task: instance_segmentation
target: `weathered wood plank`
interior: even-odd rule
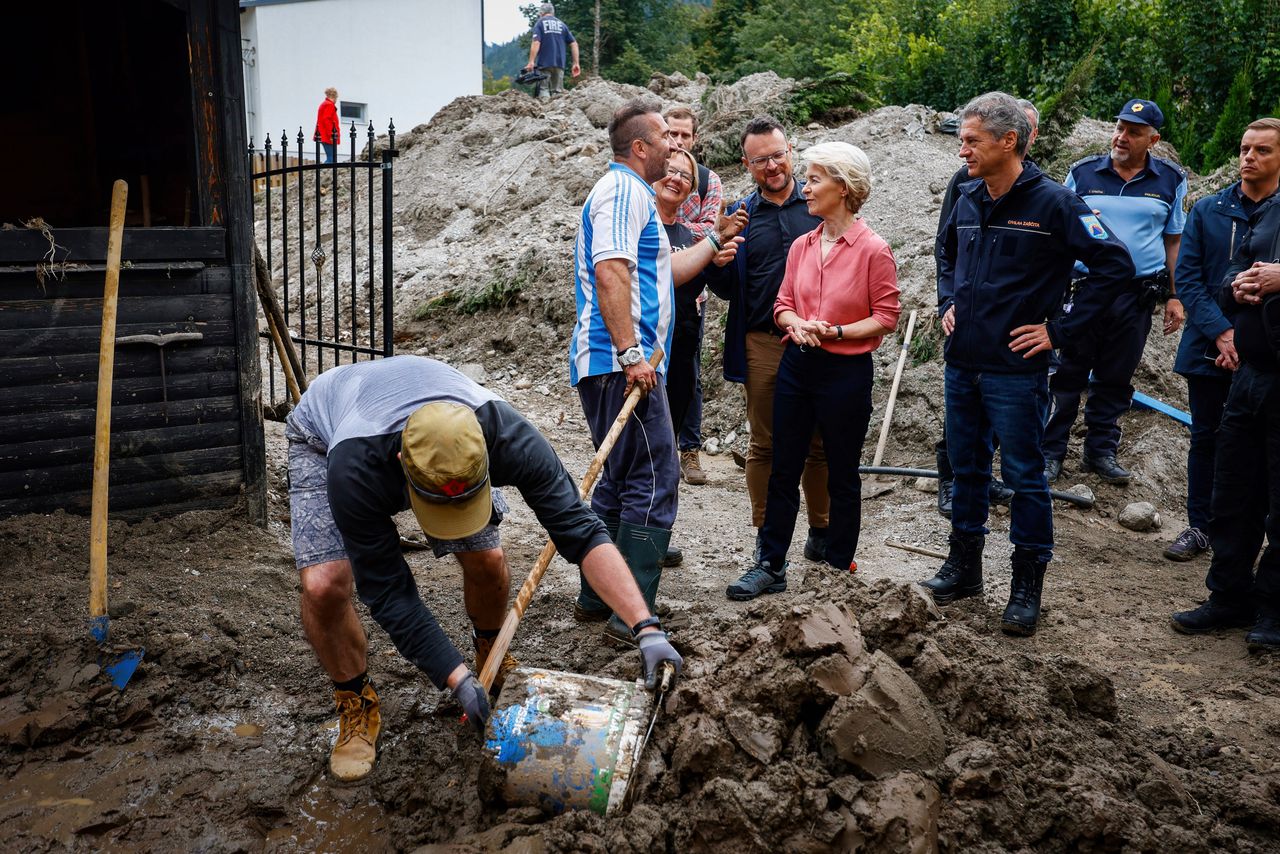
[[[226,235],[223,227],[190,227],[186,228],[127,228],[124,233],[121,258],[125,261],[195,260],[221,261],[226,255]],[[85,262],[101,261],[106,258],[107,228],[102,227],[52,229],[52,233],[58,248],[55,257],[56,261]],[[38,232],[26,229],[0,231],[0,264],[26,264],[46,261],[50,248],[49,241]]]
[[[241,500],[243,476],[237,465],[236,470],[157,480],[143,483],[112,485],[110,492],[110,517],[115,518],[135,519],[151,515],[177,513],[187,509],[228,507]],[[54,492],[42,495],[0,496],[0,518],[29,513],[47,513],[59,510],[86,515],[90,509],[91,489]]]
[[[184,479],[192,476],[233,471],[242,479],[242,449],[237,445],[208,448],[111,460],[109,481],[114,504],[116,487],[160,480]],[[73,491],[90,487],[92,479],[92,459],[83,462],[43,468],[0,473],[0,497],[4,499]]]
[[[11,330],[0,330],[0,352],[12,356],[32,356],[49,354],[98,353],[101,325],[75,327]],[[155,334],[159,332],[200,332],[204,334],[203,343],[210,346],[232,345],[236,343],[235,331],[231,320],[218,320],[209,322],[133,323],[117,323],[117,337],[141,334]]]
[[[170,400],[166,408],[154,403],[112,406],[112,430],[120,432],[166,426],[175,427],[190,424],[216,423],[237,419],[240,405],[234,395],[186,400]],[[53,439],[94,435],[95,411],[92,405],[78,409],[68,409],[36,413],[24,412],[0,417],[0,444],[13,444],[40,437]]]
[[[139,430],[112,431],[110,457],[113,463],[124,458],[234,445],[238,442],[240,428],[238,420],[217,423],[171,426]],[[44,438],[13,444],[0,444],[0,471],[7,472],[78,464],[91,465],[96,437],[88,436],[52,439]]]
[[[120,295],[124,297],[159,297],[188,294],[229,294],[232,290],[230,270],[226,267],[205,267],[199,270],[177,269],[125,269],[121,270]],[[14,272],[16,268],[0,267],[0,300],[34,300],[68,298],[101,298],[103,292],[104,274],[96,271],[90,272],[71,271],[61,279],[46,278],[43,284],[31,272]]]
[[[150,403],[161,406],[166,394],[169,401],[220,396],[237,393],[239,379],[235,371],[221,371],[209,373],[169,376],[163,382],[159,376],[134,377],[113,382],[111,406]],[[95,404],[97,392],[97,379],[91,382],[76,382],[53,386],[25,386],[20,393],[0,397],[0,415],[73,409]]]
[[[233,303],[231,294],[141,296],[121,295],[118,301],[118,324],[196,322],[233,318]],[[103,299],[99,298],[61,298],[30,300],[0,300],[0,330],[85,326],[101,323]]]
[[[6,359],[0,356],[0,393],[9,393],[23,386],[38,385],[58,385],[96,380],[99,358],[94,354],[81,353],[25,357]],[[185,374],[235,370],[237,365],[237,351],[230,347],[203,347],[201,342],[167,344],[163,349],[166,373],[170,377]],[[117,379],[160,375],[159,348],[153,344],[116,344],[113,375]]]

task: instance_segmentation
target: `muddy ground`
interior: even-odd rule
[[[1188,639],[1168,629],[1168,613],[1201,600],[1206,560],[1171,564],[1159,552],[1184,524],[1186,429],[1148,411],[1127,414],[1120,454],[1136,475],[1124,490],[1076,473],[1074,447],[1064,485],[1085,483],[1099,498],[1094,510],[1057,506],[1057,554],[1046,582],[1046,615],[1034,639],[1007,639],[997,629],[1009,581],[1006,511],[996,511],[986,553],[987,597],[937,610],[912,587],[939,562],[885,545],[887,540],[944,550],[947,528],[930,494],[907,480],[865,505],[857,574],[832,575],[796,557],[788,592],[757,603],[729,603],[722,591],[747,566],[752,538],[744,482],[729,452],[746,448],[741,391],[719,380],[721,303],[709,302],[705,434],[721,452],[703,455],[711,483],[682,489],[676,536],[686,561],[664,577],[659,599],[686,626],[675,636],[688,670],[658,723],[626,815],[557,817],[479,799],[480,740],[369,619],[370,669],[385,703],[379,767],[360,785],[335,786],[324,767],[337,727],[327,681],[301,634],[288,529],[281,425],[268,423],[270,525],[255,529],[235,513],[197,513],[109,529],[112,643],[146,649],[145,663],[122,694],[105,683],[87,627],[88,520],[61,515],[0,520],[0,684],[0,832],[10,850],[303,851],[931,851],[1280,851],[1280,682],[1275,659],[1247,655],[1241,632]],[[450,359],[503,395],[542,429],[575,474],[585,471],[591,448],[563,356],[572,308],[567,271],[577,204],[605,165],[602,127],[614,105],[639,90],[595,82],[544,108],[519,93],[460,100],[400,140],[396,196],[398,349]],[[936,133],[937,114],[919,107],[890,107],[839,126],[798,128],[797,146],[844,138],[868,150],[878,182],[865,214],[897,254],[906,306],[922,310],[922,336],[904,377],[884,463],[931,467],[940,420],[941,369],[930,324],[931,242],[940,194],[955,166],[954,139]],[[634,679],[639,657],[612,650],[570,616],[577,572],[557,559],[515,639],[514,653],[527,664]],[[463,648],[468,634],[456,565],[413,551],[407,555],[426,601]],[[502,534],[517,585],[545,541],[529,511],[515,495]],[[1153,336],[1136,384],[1151,394],[1185,406],[1184,384],[1169,369],[1177,339]],[[778,91],[778,78],[760,74],[705,100],[748,114]],[[1152,501],[1163,517],[1163,530],[1136,535],[1115,522],[1126,503]],[[878,355],[870,458],[900,340],[890,337]],[[667,100],[701,100],[706,83],[659,84]],[[742,170],[721,169],[731,196],[746,190]],[[1094,143],[1106,128],[1081,125]]]

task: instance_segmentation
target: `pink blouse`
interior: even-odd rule
[[[784,276],[774,308],[775,322],[780,311],[791,310],[805,320],[821,320],[846,327],[870,316],[887,329],[895,328],[901,312],[895,262],[890,247],[859,216],[830,249],[824,262],[821,253],[822,224],[813,231],[796,239],[790,247]],[[823,339],[823,349],[836,354],[851,355],[871,352],[879,346],[883,337],[857,339]]]

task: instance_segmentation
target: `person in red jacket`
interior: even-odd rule
[[[336,161],[337,147],[340,143],[340,127],[336,103],[338,99],[338,93],[335,87],[330,87],[325,90],[325,97],[318,109],[314,139],[320,142],[325,153],[327,163],[332,163]]]

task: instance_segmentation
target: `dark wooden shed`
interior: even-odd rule
[[[238,4],[232,0],[50,0],[5,6],[6,50],[0,53],[7,93],[0,101],[0,410],[0,516],[58,510],[89,512],[98,355],[111,185],[119,177],[129,182],[113,388],[110,511],[126,517],[241,505],[256,522],[265,519],[265,460],[255,292],[251,278],[252,212],[247,166]],[[170,336],[166,345],[127,338]]]

